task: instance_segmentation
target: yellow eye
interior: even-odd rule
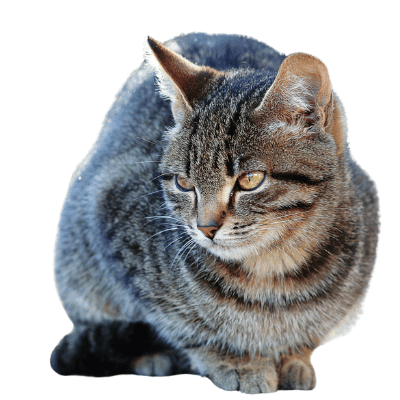
[[[265,177],[265,173],[260,171],[252,171],[254,172],[250,172],[243,175],[238,178],[238,183],[241,189],[246,190],[252,190],[257,188],[263,182]]]
[[[190,183],[184,178],[177,175],[175,175],[175,183],[178,189],[182,191],[190,191],[194,189],[194,186]]]

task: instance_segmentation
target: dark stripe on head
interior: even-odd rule
[[[188,177],[190,177],[190,173],[192,165],[192,164],[196,164],[197,160],[197,156],[196,152],[193,152],[193,138],[197,132],[200,118],[199,114],[197,114],[194,118],[192,122],[192,129],[189,136],[187,153],[188,155],[186,165],[186,173]]]
[[[320,179],[315,179],[305,175],[296,173],[294,172],[276,173],[272,172],[271,175],[272,178],[289,182],[300,183],[304,183],[308,185],[317,185],[332,179],[332,176],[328,176],[324,178]]]

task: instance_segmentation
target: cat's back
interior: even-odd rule
[[[201,33],[195,33],[187,35],[183,35],[166,42],[166,45],[186,58],[198,65],[205,65],[220,70],[226,70],[242,68],[259,69],[266,69],[272,71],[277,71],[285,56],[279,53],[265,44],[248,37],[236,35],[219,34],[215,35],[209,35]]]

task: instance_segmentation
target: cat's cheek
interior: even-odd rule
[[[174,203],[169,200],[167,196],[164,196],[164,204],[166,208],[169,212],[172,212],[174,208]]]
[[[179,192],[174,185],[173,189],[169,188],[164,191],[164,203],[167,209],[177,217],[183,222],[185,221],[190,226],[189,220],[191,221],[195,212],[195,197],[194,192]]]

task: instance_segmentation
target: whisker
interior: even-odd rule
[[[254,229],[255,232],[258,232],[266,230],[272,230],[276,231],[278,229],[274,227],[267,228],[269,227],[266,228],[259,229],[257,228]],[[288,230],[298,230],[301,228],[294,228],[286,227],[283,229]],[[244,232],[247,233],[251,233],[254,231],[246,231],[248,232]]]
[[[295,222],[303,221],[306,219],[292,219],[294,220],[284,221],[280,221],[272,223],[266,223],[261,225],[259,225],[264,227],[267,226],[281,223],[294,221]],[[305,232],[304,231],[304,228],[297,227],[293,228],[285,227],[284,229],[294,229]],[[339,239],[335,236],[326,233],[324,234],[332,238],[336,240],[338,240]],[[258,229],[258,231],[260,231],[269,228],[261,228],[263,229]],[[338,228],[337,230],[342,233]],[[275,228],[271,228],[269,229],[273,229]],[[308,229],[312,229],[312,226],[311,228]]]
[[[343,234],[343,231],[342,231],[336,227],[333,226],[330,228],[335,229],[341,233]]]
[[[193,246],[191,246],[187,252],[184,260],[183,261],[184,264],[188,256],[193,249],[196,245],[196,242],[194,242]]]
[[[274,243],[270,243],[268,244],[277,248],[277,249],[281,251],[285,254],[291,259],[293,260],[291,261],[296,262],[293,259],[294,258],[287,253],[281,248],[275,244]]]
[[[288,243],[285,244],[288,245],[300,255],[302,259],[302,261],[305,261],[306,259],[304,255],[300,252],[298,248],[294,247],[292,244]]]
[[[172,223],[166,222],[162,222],[159,224],[164,226],[179,227],[186,227],[186,225],[182,224]],[[152,222],[153,221],[149,221],[148,223]]]
[[[160,234],[164,232],[176,230],[179,228],[170,228],[165,230],[155,233],[157,234],[155,234],[153,235],[148,238],[143,242],[140,244],[142,245],[155,236]]]
[[[178,219],[174,217],[168,216],[162,215],[164,216],[156,216],[144,217],[147,219],[155,219],[164,218],[173,219],[179,221]]]
[[[169,243],[163,250],[163,251],[175,242],[177,241],[186,235],[186,233],[184,233],[179,236],[178,237],[178,238]]]
[[[144,161],[140,161],[132,162],[132,164],[147,163],[160,163],[163,161],[159,160],[161,161],[151,160],[148,160]]]
[[[278,224],[289,222],[296,222],[303,221],[306,219],[294,219],[290,220],[283,220],[275,222],[270,223],[266,223],[261,226],[264,226]]]
[[[271,221],[278,220],[278,219],[282,219],[296,215],[307,213],[311,212],[313,210],[308,210],[310,211],[302,211],[294,213],[282,215],[283,216],[279,216],[275,218],[272,218]]]
[[[138,136],[136,137],[139,139],[145,141],[152,144],[161,146],[162,147],[160,143],[156,143],[152,141],[144,139]]]
[[[150,195],[161,192],[163,190],[159,190],[149,193],[146,194],[135,198],[131,200],[136,200]]]
[[[175,261],[181,252],[185,250],[185,248],[186,248],[191,245],[194,241],[193,239],[189,239],[181,248],[176,255],[171,265],[172,267],[173,265],[174,267]]]
[[[158,224],[163,226],[176,227],[181,227],[185,228],[187,226],[183,224],[173,223],[175,222],[164,221],[166,222],[159,222]],[[151,221],[147,221],[144,225],[145,226],[154,222],[154,220],[149,220]],[[179,220],[178,222],[180,222]]]
[[[162,174],[161,174],[151,179],[150,182],[155,180],[162,176],[167,175],[172,175],[169,173],[164,173]]]
[[[333,239],[338,240],[339,240],[337,237],[326,233],[327,236]]]
[[[264,227],[272,227],[269,229],[278,229],[272,226],[278,224],[283,224],[293,222],[300,222],[306,220],[304,219],[294,219],[292,220],[284,220],[273,222],[267,222],[260,224],[258,224],[256,228],[253,229],[257,229],[261,228],[264,229]],[[284,229],[301,229],[298,227],[289,227],[285,226]]]

